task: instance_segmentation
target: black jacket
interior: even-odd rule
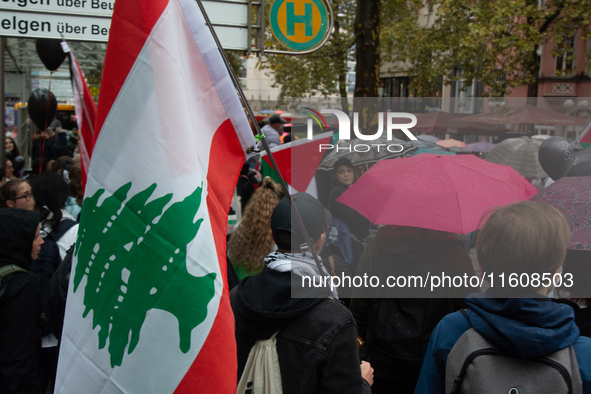
[[[40,384],[39,357],[41,336],[40,325],[41,301],[35,278],[27,273],[17,272],[1,278],[6,285],[5,292],[0,300],[0,393],[4,394],[17,393],[40,393]],[[14,264],[26,269],[31,262],[31,251],[33,242],[39,222],[39,216],[37,212],[8,208],[0,209],[0,267],[10,264]]]
[[[360,240],[364,239],[369,235],[370,221],[358,212],[346,205],[336,201],[348,188],[344,186],[340,185],[333,189],[330,196],[330,200],[329,209],[333,216],[346,222],[349,227],[350,232]]]
[[[357,336],[356,324],[349,310],[337,300],[318,298],[291,298],[291,274],[278,272],[265,268],[260,274],[246,278],[230,293],[232,308],[235,314],[238,357],[238,377],[242,375],[250,350],[256,340],[269,338],[273,333],[280,331],[277,337],[277,349],[281,371],[284,394],[299,393],[372,393],[369,384],[361,377],[360,364],[356,340]]]
[[[358,325],[360,335],[366,343],[369,361],[372,365],[376,377],[411,383],[417,381],[431,333],[445,315],[465,306],[461,297],[467,296],[467,289],[435,289],[429,298],[409,298],[418,296],[425,297],[422,293],[413,293],[414,287],[353,289],[350,307]],[[434,275],[443,272],[451,276],[467,274],[475,275],[469,256],[455,235],[424,229],[385,226],[379,229],[378,235],[367,244],[356,275],[379,276],[383,282],[389,277],[407,277],[416,275],[426,277],[428,272]]]
[[[41,138],[39,138],[33,141],[31,155],[32,153],[32,159],[34,160],[40,157],[40,150],[42,146],[43,152],[44,160],[47,162],[51,160],[55,160],[60,157],[60,153],[61,143],[56,133],[53,137],[45,139],[44,144]]]

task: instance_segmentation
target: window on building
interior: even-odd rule
[[[355,86],[356,76],[355,72],[350,72],[348,73],[347,74],[347,92],[349,93],[353,93],[355,89]]]
[[[575,68],[575,61],[576,57],[575,46],[575,37],[567,37],[562,44],[557,44],[559,45],[558,49],[561,55],[555,57],[555,76],[572,76]]]
[[[475,81],[474,79],[470,85],[468,85],[465,79],[460,79],[455,82],[455,113],[464,113],[469,114],[474,112],[474,95]]]

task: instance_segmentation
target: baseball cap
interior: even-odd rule
[[[287,122],[278,115],[272,115],[269,119],[269,124],[285,123]]]
[[[277,205],[274,210],[271,219],[271,227],[273,237],[278,247],[285,250],[291,250],[295,251],[307,248],[306,242],[304,234],[299,227],[295,214],[292,210],[288,198],[284,197]],[[313,242],[317,242],[326,229],[326,218],[324,206],[317,199],[306,193],[298,193],[291,196],[297,208],[301,218],[308,233]],[[277,232],[282,230],[291,233],[291,245],[277,237]]]

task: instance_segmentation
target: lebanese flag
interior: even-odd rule
[[[101,98],[95,125],[94,148],[90,165],[71,275],[56,383],[56,393],[236,393],[237,367],[234,325],[227,286],[225,255],[227,216],[236,182],[248,148],[256,144],[229,74],[194,0],[124,0],[115,4],[103,76]]]
[[[276,146],[270,149],[279,170],[283,178],[292,187],[292,192],[303,191],[317,197],[317,191],[314,177],[316,172],[325,152],[320,150],[320,144],[329,144],[333,135],[332,131],[315,135],[312,140],[304,139],[294,140],[289,143]],[[262,169],[263,176],[270,176],[277,181],[280,181],[273,169],[269,158],[266,152],[262,152],[261,157],[263,162]]]
[[[72,82],[74,97],[76,119],[79,132],[79,148],[81,161],[82,175],[82,184],[85,185],[87,180],[88,171],[92,154],[94,142],[92,127],[95,123],[97,112],[97,106],[91,94],[83,74],[75,57],[72,51],[69,51]]]

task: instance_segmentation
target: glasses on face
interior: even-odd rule
[[[24,195],[23,196],[12,199],[15,201],[19,199],[23,199],[23,198],[28,202],[30,201],[32,197],[32,193],[28,193]]]

